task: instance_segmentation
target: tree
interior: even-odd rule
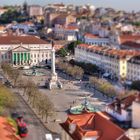
[[[132,89],[140,91],[140,80],[136,80],[138,81],[133,81],[131,86],[131,90]]]
[[[16,103],[16,99],[17,100],[15,95],[7,88],[3,85],[0,85],[0,112],[1,114],[3,110],[4,111],[6,108],[14,108]]]
[[[15,86],[17,86],[17,83],[21,75],[19,70],[17,69],[11,69],[11,72],[9,73],[9,77],[12,79],[14,87]]]
[[[67,52],[68,53],[66,49],[65,48],[61,48],[57,53],[59,55],[62,57],[63,57],[67,56]]]
[[[78,40],[78,41],[71,42],[68,46],[67,48],[70,53],[74,54],[74,50],[77,45],[82,43],[82,42]]]
[[[90,77],[89,82],[90,80],[90,83],[94,85],[94,89],[95,88],[101,92],[102,94],[112,98],[117,95],[117,91],[115,89],[113,85],[106,81],[102,79],[99,79],[95,77]]]
[[[2,62],[1,67],[3,71],[5,75],[6,73],[7,79],[9,79],[13,81],[13,85],[16,86],[17,86],[17,83],[21,75],[19,70],[18,69],[14,69],[9,63],[3,63]]]
[[[13,8],[9,8],[8,11],[7,11],[1,15],[0,22],[1,24],[5,24],[10,23],[13,21],[22,22],[27,20],[27,16],[22,15],[21,11],[18,11],[16,8],[12,7]]]
[[[24,14],[28,15],[27,14],[27,10],[28,6],[27,1],[24,1],[23,6],[23,8]]]

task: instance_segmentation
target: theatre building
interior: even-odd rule
[[[34,36],[0,36],[0,62],[7,62],[12,64],[15,66],[28,66],[26,65],[30,66],[44,64],[49,60],[50,60],[51,50],[52,48],[51,43],[49,43]]]

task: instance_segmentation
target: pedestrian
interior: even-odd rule
[[[73,103],[74,105],[74,101],[73,99]]]

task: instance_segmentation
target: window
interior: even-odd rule
[[[35,59],[36,58],[36,54],[34,54]]]
[[[5,59],[7,59],[7,54],[5,54]]]
[[[123,65],[122,69],[124,70],[125,68]]]

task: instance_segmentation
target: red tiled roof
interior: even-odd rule
[[[119,58],[125,58],[127,56],[136,56],[140,55],[140,51],[130,50],[122,50],[112,49],[114,48],[110,49],[107,49],[107,47],[103,47],[90,45],[86,44],[79,44],[78,47],[84,48],[88,50],[90,50],[94,52],[103,53],[107,54],[105,55],[115,56]]]
[[[16,136],[15,132],[16,134],[16,131],[8,122],[6,118],[2,117],[0,117],[0,140],[20,140],[20,137]]]
[[[140,43],[133,42],[129,41],[125,42],[121,44],[129,47],[132,48],[140,48]]]
[[[140,41],[140,35],[121,35],[120,38],[121,44],[127,46],[133,47],[136,48],[140,48],[140,43],[137,42]]]
[[[83,36],[85,37],[92,38],[101,38],[98,36],[93,34],[87,33]]]
[[[98,140],[114,140],[118,138],[123,135],[124,135],[125,131],[123,130],[108,119],[101,113],[84,113],[86,114],[74,115],[68,115],[66,122],[60,124],[63,129],[75,140],[82,140],[83,137],[98,137]],[[73,133],[70,133],[69,125],[74,124],[76,125],[75,129]],[[125,136],[122,137],[125,138],[120,140],[128,140],[130,139]]]
[[[74,26],[69,26],[64,29],[68,30],[78,30],[78,28]]]
[[[121,35],[120,37],[121,43],[129,42],[132,41],[130,42],[135,42],[139,40],[140,40],[140,35]]]
[[[119,99],[110,104],[108,107],[121,114],[121,109],[126,109],[130,106],[132,105],[133,101],[135,101],[137,97],[140,98],[140,97],[139,97],[135,95],[130,95],[121,99]],[[115,105],[117,105],[117,110],[115,110]]]
[[[0,36],[0,42],[1,46],[3,44],[21,44],[19,43],[26,44],[47,44],[49,43],[41,39],[34,36]]]

